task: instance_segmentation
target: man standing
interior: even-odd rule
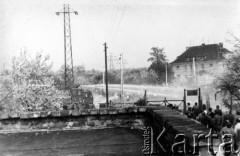
[[[223,127],[220,133],[222,135],[226,134],[230,134],[234,135],[234,130],[230,121],[228,120],[226,120],[226,124],[224,125],[227,125]]]
[[[227,120],[233,125],[234,124],[235,118],[233,114],[230,114],[230,111],[229,113],[224,115],[223,118],[223,125],[224,127]]]
[[[216,125],[217,131],[220,131],[221,129],[221,127],[223,123],[222,111],[219,107],[219,105],[217,105],[216,108],[215,112],[214,110],[216,121]]]
[[[198,103],[195,103],[195,106],[193,108],[193,112],[195,117],[197,117],[199,115],[200,111],[198,105]]]
[[[220,116],[222,116],[222,111],[219,106],[218,104],[216,107],[216,111],[215,109],[214,113]]]
[[[192,109],[189,102],[187,104],[188,109],[187,107],[187,109],[189,112],[193,110]]]
[[[190,105],[190,103],[187,103],[187,109],[186,113],[187,117],[192,118],[193,117],[192,108]]]

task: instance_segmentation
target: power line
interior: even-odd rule
[[[112,35],[114,24],[115,21],[119,10],[119,5],[120,3],[119,0],[115,10],[115,14],[112,16],[110,24],[111,26],[110,27],[110,31],[109,35],[107,39],[108,39],[109,42],[110,40]]]
[[[125,4],[123,9],[122,14],[119,21],[115,32],[113,36],[112,40],[110,40],[110,43],[112,43],[116,37],[118,30],[124,15],[125,11],[127,5]]]
[[[104,13],[107,9],[108,11],[108,9],[110,5],[111,1],[107,1],[109,2],[104,5],[104,3],[101,8],[103,9],[97,13],[101,14]],[[105,6],[105,7],[104,8],[104,6]]]
[[[90,26],[88,19],[87,21],[86,15],[84,11],[82,11],[82,14],[84,18],[86,24],[88,28],[88,29],[87,31],[89,36],[94,42],[97,50],[98,45],[97,47],[97,41],[92,30],[91,24]]]
[[[124,102],[124,65],[126,62],[123,57],[123,53],[121,53],[119,58],[120,62],[121,77],[121,102],[125,103]]]
[[[115,10],[117,9],[113,9],[111,13],[112,16],[109,18],[109,21],[107,26],[110,31],[111,29],[111,28],[113,21],[115,13]],[[106,34],[106,40],[108,41],[109,40],[109,36],[112,34],[108,33],[110,34]],[[117,8],[117,7],[116,6],[116,8]]]

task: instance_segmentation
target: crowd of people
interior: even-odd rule
[[[197,120],[209,128],[211,128],[215,131],[218,132],[220,131],[223,124],[223,115],[222,111],[218,105],[217,105],[215,110],[213,112],[212,108],[208,108],[208,110],[207,111],[206,105],[202,105],[202,106],[201,110],[196,102],[193,107],[190,106],[190,102],[189,104],[188,102],[187,107],[188,105],[186,115],[190,118],[196,119]]]
[[[235,116],[229,113],[227,114],[223,114],[222,110],[220,109],[219,105],[217,105],[215,110],[214,110],[211,108],[206,109],[206,105],[203,104],[201,110],[196,102],[192,108],[190,103],[187,103],[187,108],[186,115],[190,118],[196,119],[197,120],[209,128],[210,128],[216,133],[222,136],[225,134],[231,134],[233,137],[234,144],[235,146],[240,148],[240,118],[237,118],[235,121]],[[223,141],[221,138],[223,137],[220,137],[221,143]]]

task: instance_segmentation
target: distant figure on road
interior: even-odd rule
[[[192,111],[192,106],[191,108],[190,103],[187,103],[187,109],[188,111]]]
[[[110,99],[109,104],[110,105],[108,106],[113,107],[113,103]]]
[[[214,113],[220,116],[222,116],[222,111],[219,106],[218,104],[216,107],[216,111],[215,109]]]
[[[190,103],[187,103],[187,109],[186,113],[187,117],[192,118],[193,117],[193,113],[192,108],[190,105]]]

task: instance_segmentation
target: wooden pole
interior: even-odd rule
[[[121,63],[121,102],[125,103],[124,102],[124,97],[123,99],[124,94],[123,89],[124,91],[123,84],[124,86],[123,72],[123,54],[122,52],[120,56],[121,60],[120,59]]]
[[[105,77],[106,91],[106,103],[108,109],[109,106],[108,91],[108,79],[107,64],[107,45],[108,44],[104,43],[104,47],[105,57]]]
[[[167,71],[168,73],[167,68],[167,63],[166,66],[166,81],[165,79],[166,83],[165,81],[167,87],[168,83],[168,79],[167,81],[168,76],[167,78]]]
[[[198,101],[200,111],[202,108],[201,94],[201,88],[199,88]]]
[[[183,114],[186,114],[186,89],[184,89],[184,94],[183,101],[184,105],[183,108]]]

